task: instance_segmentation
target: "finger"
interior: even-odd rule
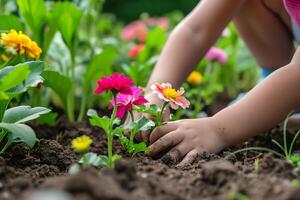
[[[150,146],[150,150],[148,154],[150,156],[154,156],[163,151],[164,151],[169,148],[176,145],[182,141],[183,139],[183,137],[178,134],[179,133],[174,131],[165,135],[159,139]]]
[[[190,150],[190,149],[186,144],[181,142],[182,143],[180,143],[169,151],[162,159],[162,160],[165,164],[169,164],[173,165],[179,163],[179,162],[185,154],[186,155]]]
[[[167,124],[159,126],[160,127],[155,128],[151,134],[150,135],[150,144],[152,144],[160,138],[167,134],[168,133],[172,131],[176,130],[177,126],[175,123],[167,123]]]
[[[192,164],[192,162],[194,162],[199,153],[195,148],[194,150],[193,150],[186,154],[182,161],[176,166],[178,167],[182,167],[186,166],[190,164]]]

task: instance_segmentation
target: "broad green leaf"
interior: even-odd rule
[[[40,46],[43,42],[43,33],[45,25],[47,21],[47,15],[48,13],[44,0],[17,0],[17,1],[21,15],[24,19],[26,23],[29,27],[30,28],[33,35],[33,38]]]
[[[12,67],[7,67],[2,70],[0,70],[0,91],[6,91],[15,87],[20,84],[28,77],[30,73],[29,66],[27,65],[18,65],[20,66]]]
[[[155,123],[151,120],[147,119],[149,118],[143,117],[138,120],[124,127],[129,129],[133,129],[137,132],[140,131],[144,131],[151,130],[154,126],[155,128]]]
[[[149,151],[149,147],[147,147],[147,145],[143,142],[141,142],[137,144],[132,144],[134,145],[129,147],[129,152],[132,153],[137,154],[135,153],[145,152]]]
[[[36,135],[32,128],[27,125],[23,124],[16,124],[4,123],[0,123],[0,127],[9,131],[12,136],[14,142],[23,142],[29,146],[31,148],[34,146],[37,140]]]
[[[99,127],[103,129],[107,135],[108,131],[109,133],[110,124],[110,120],[107,116],[99,117],[95,110],[89,109],[87,114],[90,118],[89,120],[91,124],[91,125]]]
[[[149,114],[154,116],[158,116],[160,114],[161,110],[161,108],[160,108],[155,104],[151,104],[150,107],[146,107],[145,105],[139,106],[134,106],[134,108],[133,109],[139,112],[141,112]]]
[[[111,47],[112,48],[107,48],[105,49],[100,53],[94,56],[91,61],[84,76],[85,83],[89,85],[91,81],[95,80],[103,76],[107,76],[111,74],[112,74],[112,65],[115,60],[117,56],[117,51],[116,49]]]
[[[82,15],[82,11],[73,4],[69,2],[60,2],[55,4],[53,8],[52,13],[57,20],[56,24],[57,24],[58,29],[61,33],[64,41],[70,50],[72,55],[73,54],[75,49],[78,35],[78,30],[80,23],[80,22]]]
[[[44,62],[38,61],[30,61],[32,62],[27,62],[19,64],[15,66],[10,66],[3,68],[5,69],[0,70],[0,82],[1,88],[9,88],[9,89],[5,91],[5,94],[10,98],[12,98],[28,90],[28,88],[32,87],[36,87],[36,86],[39,82],[43,82],[43,78],[40,75],[41,73],[44,69]],[[24,80],[24,75],[28,75],[27,76]],[[21,72],[26,71],[23,73]],[[16,81],[11,81],[14,80]]]
[[[65,108],[67,108],[67,104],[71,89],[72,89],[72,83],[71,79],[57,72],[53,71],[45,71],[42,73],[42,77],[45,79],[44,84],[46,86],[51,88],[59,97],[62,101],[64,105]]]
[[[51,110],[48,109],[43,107],[36,107],[32,108],[29,106],[17,106],[19,107],[14,107],[9,109],[5,111],[2,121],[2,122],[7,123],[24,123],[28,121],[33,120],[39,117],[44,114],[49,113]]]
[[[24,29],[23,26],[23,25],[19,19],[19,18],[14,15],[0,15],[0,30],[4,30],[9,31],[11,29],[15,29],[17,31],[22,31]]]
[[[39,125],[45,125],[45,124],[50,126],[54,126],[56,125],[56,121],[58,114],[56,113],[47,113],[49,114],[45,114],[41,116],[37,119],[36,120],[35,122]]]

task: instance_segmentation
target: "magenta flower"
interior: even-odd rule
[[[95,91],[96,94],[100,94],[106,91],[111,91],[114,93],[120,93],[127,94],[131,94],[131,90],[130,88],[132,84],[134,84],[133,80],[130,78],[126,77],[122,74],[114,73],[114,74],[108,77],[104,77],[97,81],[98,86]]]
[[[141,95],[143,91],[141,88],[138,88],[134,86],[132,86],[131,88],[130,86],[131,94],[125,94],[119,93],[117,96],[117,111],[116,116],[119,118],[123,118],[126,112],[132,110],[132,106],[134,105],[139,106],[149,102],[145,99],[145,97]],[[111,103],[112,103],[109,107],[109,109],[112,109],[114,106],[114,101],[112,98]]]
[[[225,52],[221,49],[214,47],[213,47],[206,53],[205,58],[210,61],[216,61],[220,63],[221,64],[226,64],[227,62],[227,56],[226,52]]]

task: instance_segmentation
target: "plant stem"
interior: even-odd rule
[[[67,111],[70,122],[74,122],[74,110],[75,94],[76,83],[75,76],[75,56],[74,52],[71,52],[71,73],[72,87],[69,95],[68,102]]]
[[[158,126],[162,124],[162,122],[163,118],[162,120],[163,114],[165,109],[168,104],[168,102],[164,102],[163,106],[162,107],[161,111],[159,115],[159,119],[158,117],[159,121],[157,125]]]
[[[133,144],[134,137],[135,133],[135,131],[133,128],[130,132],[130,137],[129,146],[132,146]],[[130,111],[129,111],[131,118],[132,123],[134,123],[135,120],[134,117],[132,110]]]
[[[112,159],[113,155],[112,150],[113,134],[113,123],[116,117],[117,105],[117,101],[116,99],[117,95],[115,94],[113,94],[114,104],[115,105],[113,109],[113,112],[111,116],[110,123],[110,127],[107,139],[108,139],[108,166],[112,168],[113,166],[113,161]]]
[[[87,93],[85,89],[83,91],[83,95],[81,101],[80,110],[79,115],[77,120],[78,122],[82,122],[85,111],[86,102],[87,98],[86,95],[87,97]]]

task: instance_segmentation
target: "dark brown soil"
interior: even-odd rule
[[[0,200],[16,199],[37,200],[71,200],[149,200],[155,199],[162,200],[196,200],[200,199],[215,200],[242,200],[251,199],[271,200],[300,199],[300,185],[291,183],[300,180],[300,172],[285,160],[277,158],[271,154],[247,152],[234,156],[229,156],[231,151],[248,146],[257,146],[272,147],[271,138],[280,138],[281,134],[278,128],[274,129],[268,133],[256,137],[234,148],[225,150],[218,155],[205,153],[198,156],[197,161],[191,165],[184,168],[176,168],[173,162],[165,158],[156,160],[140,155],[131,159],[122,149],[118,141],[114,143],[115,152],[121,154],[124,158],[116,163],[115,169],[101,168],[91,168],[74,175],[68,175],[67,171],[71,163],[75,163],[80,158],[70,149],[70,142],[74,137],[84,134],[90,135],[94,142],[90,150],[99,154],[106,154],[106,140],[101,130],[92,128],[88,124],[78,125],[69,125],[62,119],[56,128],[45,127],[35,127],[40,140],[34,149],[30,150],[24,144],[14,144],[0,159]],[[259,169],[255,170],[255,159],[260,161]]]

